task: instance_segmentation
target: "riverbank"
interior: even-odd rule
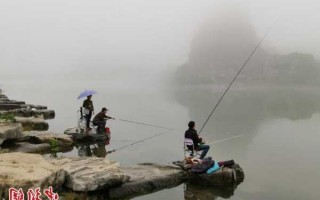
[[[85,158],[72,158],[44,159],[41,155],[16,152],[17,153],[4,153],[0,154],[0,167],[2,172],[0,175],[0,197],[7,199],[9,194],[9,188],[21,188],[25,193],[30,189],[41,188],[41,190],[45,189],[51,186],[58,192],[63,188],[68,191],[91,196],[103,195],[109,199],[122,199],[151,193],[162,189],[174,187],[185,182],[193,183],[199,186],[199,181],[208,187],[218,186],[235,189],[237,185],[243,181],[244,174],[240,166],[236,165],[230,168],[222,168],[216,172],[210,175],[195,175],[188,171],[184,171],[177,167],[169,165],[162,165],[151,163],[146,163],[125,167],[121,167],[119,163],[102,158],[91,157]],[[204,180],[213,180],[210,184]]]
[[[68,151],[76,144],[75,137],[67,134],[51,133],[47,131],[37,131],[36,126],[27,125],[22,121],[31,118],[38,118],[44,121],[51,117],[44,117],[45,113],[54,113],[54,111],[47,111],[46,106],[33,106],[25,107],[25,102],[19,102],[20,107],[2,107],[1,113],[0,130],[1,145],[0,158],[0,166],[1,170],[0,181],[0,197],[4,198],[8,198],[8,191],[10,187],[21,188],[26,192],[30,188],[38,188],[45,189],[51,186],[60,194],[66,191],[73,193],[89,195],[91,197],[102,195],[105,198],[117,199],[121,198],[129,198],[154,192],[167,188],[171,188],[186,182],[193,182],[197,183],[198,180],[188,171],[184,171],[172,165],[163,165],[152,163],[148,163],[133,165],[122,167],[119,163],[103,158],[88,157],[56,158],[53,155],[49,160],[40,154],[53,153]],[[214,181],[207,185],[209,188],[212,185],[224,187],[233,188],[243,180],[243,176],[237,177],[237,170],[243,172],[240,166],[235,165],[235,168],[223,168],[206,178],[214,180],[223,180],[222,182]],[[6,96],[2,96],[5,100],[3,105],[8,105],[18,101],[9,100]],[[21,115],[21,109],[28,114]],[[34,119],[31,124],[36,123]],[[81,130],[77,133],[83,134]],[[91,136],[96,139],[95,135]]]

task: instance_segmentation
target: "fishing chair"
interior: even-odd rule
[[[190,157],[195,158],[199,158],[201,156],[202,150],[197,151],[195,150],[193,140],[189,138],[184,138],[184,150],[185,158]],[[192,150],[189,149],[188,146],[191,146],[192,148]]]
[[[85,116],[83,112],[83,107],[79,107],[81,108],[77,111],[78,113],[78,127],[81,128],[85,128],[86,126],[86,120]]]
[[[87,112],[85,108],[83,107],[79,107],[81,108],[77,111],[78,113],[78,127],[81,128],[86,129],[86,125],[87,121],[86,116],[86,112]],[[88,122],[90,123],[90,127],[94,127],[93,123],[91,122],[93,121]]]

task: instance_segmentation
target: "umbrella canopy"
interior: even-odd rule
[[[98,93],[96,91],[92,90],[86,90],[81,93],[80,94],[78,97],[78,99],[92,95]]]

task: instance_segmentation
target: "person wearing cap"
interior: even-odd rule
[[[109,119],[116,119],[114,118],[106,115],[106,114],[108,110],[107,108],[103,107],[101,111],[97,114],[96,115],[93,120],[93,125],[98,126],[98,130],[104,129],[106,124],[106,120]]]
[[[90,122],[92,115],[93,113],[94,115],[94,108],[92,100],[91,101],[92,95],[88,95],[86,100],[84,100],[83,105],[82,107],[84,108],[84,112],[86,121],[86,128],[87,128],[86,132],[88,132],[92,129],[90,127]]]

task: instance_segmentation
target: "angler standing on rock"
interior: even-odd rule
[[[90,126],[90,122],[92,115],[93,113],[94,115],[94,108],[93,103],[91,99],[92,97],[92,95],[88,95],[86,100],[84,100],[83,104],[84,112],[86,120],[86,130],[87,134],[91,129]]]

